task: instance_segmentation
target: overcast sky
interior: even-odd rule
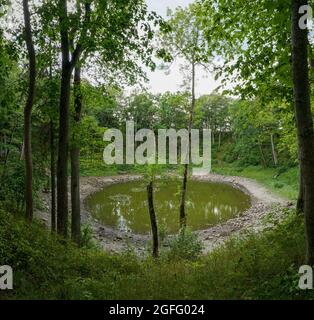
[[[157,70],[154,72],[148,72],[148,77],[150,81],[148,87],[152,93],[163,93],[167,91],[175,92],[179,90],[183,82],[183,78],[180,72],[180,61],[178,61],[172,65],[169,76],[165,74],[165,71]],[[193,2],[193,0],[146,0],[150,10],[155,11],[162,16],[166,18],[167,8],[174,9],[179,6],[184,7]],[[197,96],[210,93],[219,86],[219,82],[215,81],[213,76],[204,71],[199,69],[197,72],[197,83],[196,90]]]
[[[193,2],[192,0],[146,0],[150,10],[155,11],[159,14],[164,17],[166,17],[167,9],[168,7],[172,9],[174,9],[179,6],[184,7]]]

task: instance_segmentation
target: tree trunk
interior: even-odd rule
[[[265,168],[267,167],[267,163],[264,153],[262,146],[259,142],[258,144],[261,156],[262,167],[263,166]]]
[[[278,164],[278,157],[275,146],[274,140],[274,136],[275,135],[271,134],[271,142],[272,154],[274,165],[277,166]]]
[[[64,66],[62,72],[60,104],[59,136],[58,156],[57,179],[57,229],[58,233],[66,238],[67,237],[68,217],[68,175],[67,171],[68,167],[68,150],[69,128],[69,118],[70,96],[70,90],[71,70],[68,66]]]
[[[309,1],[303,0],[292,0],[292,59],[293,79],[295,114],[297,127],[299,152],[300,170],[304,188],[304,208],[306,239],[306,263],[310,265],[314,265],[314,134],[310,98],[309,74],[308,61],[308,50],[307,30],[303,30],[299,28],[299,20],[301,16],[298,11],[302,5],[307,5]]]
[[[14,127],[12,130],[12,131],[9,142],[7,142],[7,139],[5,134],[4,137],[4,155],[3,166],[2,171],[3,169],[2,176],[2,177],[5,176],[6,172],[6,168],[8,163],[10,152],[10,150],[9,145],[10,147],[13,141],[14,135],[16,132],[16,130],[20,121],[19,117],[17,117],[16,120]]]
[[[187,220],[186,217],[185,206],[186,198],[187,184],[188,168],[188,164],[185,164],[184,166],[184,170],[183,177],[181,194],[180,205],[180,228],[183,229],[186,227]]]
[[[183,177],[181,194],[180,205],[180,228],[183,229],[186,227],[186,215],[185,204],[186,200],[187,184],[188,168],[188,164],[184,164],[184,170]],[[187,157],[189,157],[191,153],[191,132],[193,123],[195,104],[195,63],[193,60],[192,65],[192,96],[190,114],[189,122],[188,126],[189,136],[189,144],[188,153]]]
[[[221,145],[221,135],[222,135],[221,131],[219,131],[219,135],[218,146],[218,151],[220,149]]]
[[[26,218],[28,221],[32,221],[33,217],[33,173],[32,152],[31,143],[31,115],[34,101],[36,80],[36,62],[35,51],[32,36],[29,7],[28,4],[28,0],[23,0],[23,9],[25,28],[25,40],[26,42],[29,60],[29,82],[28,95],[26,103],[24,110],[24,146],[25,168],[25,192],[26,214]]]
[[[25,157],[25,153],[24,148],[25,150],[24,145],[24,136],[23,134],[23,139],[20,152],[20,161],[24,161]]]
[[[70,60],[68,31],[67,10],[67,0],[59,0],[60,18],[60,31],[61,41],[62,63],[61,88],[59,107],[59,138],[58,153],[57,176],[57,232],[65,238],[67,238],[68,232],[68,176],[67,172],[68,166],[68,151],[69,129],[70,92],[72,68]]]
[[[79,43],[73,52],[71,60],[70,57],[70,51],[69,32],[67,6],[67,0],[59,0],[58,4],[59,8],[59,19],[61,43],[62,63],[61,89],[59,107],[59,139],[58,154],[57,177],[57,232],[65,238],[68,236],[68,173],[67,175],[68,164],[69,127],[70,105],[71,76],[72,72],[80,58],[83,49]],[[85,2],[86,23],[89,23],[91,4],[90,0]],[[86,34],[87,29],[84,29],[84,33]]]
[[[56,232],[56,181],[55,176],[56,178],[55,157],[55,151],[54,138],[55,140],[54,133],[54,127],[53,120],[51,120],[50,123],[50,165],[51,185],[51,230],[53,233]]]
[[[304,213],[304,185],[303,180],[301,175],[300,173],[299,184],[299,191],[297,203],[297,211],[299,214]]]
[[[153,182],[151,181],[148,185],[147,187],[148,203],[150,218],[152,231],[153,241],[153,256],[154,258],[158,258],[159,254],[159,249],[158,230],[156,216],[154,208],[153,193]]]
[[[75,129],[72,137],[71,156],[71,196],[72,212],[71,235],[73,240],[80,246],[81,238],[81,224],[80,201],[80,159],[79,161],[80,154],[80,150],[78,138],[76,135],[77,131]],[[81,86],[81,70],[80,66],[75,67],[74,82],[74,118],[74,126],[77,128],[81,120],[82,101]]]
[[[6,154],[6,144],[5,139],[6,135],[4,133],[4,136],[1,132],[1,137],[0,141],[1,139],[0,150],[0,157],[1,161],[3,159],[5,154]]]

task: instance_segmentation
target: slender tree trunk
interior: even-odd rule
[[[262,165],[265,169],[267,167],[267,163],[264,153],[262,146],[259,142],[258,144],[261,156]]]
[[[274,165],[277,166],[278,164],[278,157],[275,146],[274,140],[274,136],[275,135],[271,134],[271,142],[272,154]]]
[[[309,3],[305,0],[292,0],[292,58],[293,76],[294,98],[296,122],[297,126],[299,153],[300,168],[302,180],[304,185],[304,208],[306,239],[306,263],[310,265],[314,265],[314,134],[310,98],[309,72],[308,63],[308,47],[307,30],[303,30],[299,28],[299,20],[301,16],[298,11],[300,7]]]
[[[62,63],[61,88],[59,107],[59,138],[58,153],[57,176],[57,232],[65,238],[67,238],[68,232],[68,176],[67,172],[68,166],[68,152],[69,130],[70,96],[71,79],[72,69],[70,60],[70,56],[67,20],[67,0],[59,0],[60,18],[60,31],[61,41]]]
[[[54,121],[52,116],[51,115],[50,122],[50,176],[51,198],[51,232],[54,234],[57,230],[56,208],[56,158],[55,154],[56,150],[55,141],[55,126]],[[53,72],[52,69],[52,63],[50,60],[49,69],[49,80],[52,81]],[[50,52],[51,50],[51,41],[50,43]]]
[[[185,164],[184,166],[184,170],[183,177],[181,194],[180,205],[180,228],[183,229],[186,227],[187,220],[186,217],[185,204],[186,200],[187,184],[188,168],[188,164]]]
[[[147,187],[148,203],[150,218],[152,231],[153,241],[153,256],[154,258],[158,258],[159,254],[159,249],[158,230],[156,216],[154,208],[153,191],[153,182],[151,181],[148,185]]]
[[[80,159],[79,161],[80,154],[80,150],[78,138],[76,135],[77,131],[75,129],[72,137],[71,156],[71,196],[72,212],[71,235],[73,240],[80,246],[81,238],[81,223],[80,200]],[[81,120],[82,101],[81,86],[81,69],[79,65],[75,68],[74,81],[74,118],[74,126],[77,127]]]
[[[25,40],[26,42],[29,60],[29,82],[28,95],[26,103],[24,110],[24,145],[25,167],[25,193],[26,213],[26,217],[28,221],[32,221],[33,217],[33,176],[32,150],[31,145],[31,115],[34,101],[36,80],[36,59],[34,46],[32,38],[32,34],[29,8],[28,4],[28,0],[23,0],[23,8],[25,28]]]
[[[57,230],[59,234],[67,238],[68,218],[68,175],[67,171],[68,167],[68,151],[69,129],[69,118],[70,96],[71,67],[70,69],[69,66],[64,66],[62,73],[61,87],[60,106],[59,134],[58,158],[57,175]]]
[[[220,130],[219,132],[219,136],[218,147],[218,151],[220,149],[221,145],[221,136],[222,134]]]
[[[23,134],[23,139],[21,147],[20,155],[20,159],[22,162],[25,158],[25,149],[24,145],[25,147],[24,140],[24,136]]]
[[[6,139],[6,135],[4,135],[4,146],[5,144],[4,151],[3,169],[3,173],[2,175],[3,177],[5,172],[6,174],[6,168],[8,161],[10,153],[10,148],[8,148],[12,143],[14,136],[14,135],[16,132],[16,130],[21,119],[17,118],[13,129],[12,130],[12,131],[9,142],[8,143]]]
[[[185,163],[184,168],[183,178],[182,185],[181,193],[180,206],[180,228],[183,229],[186,227],[186,210],[185,205],[186,199],[187,185],[188,169],[189,165]],[[190,157],[191,151],[191,132],[193,124],[194,113],[195,107],[195,63],[193,60],[192,65],[192,96],[190,114],[189,122],[188,126],[189,136],[189,145],[187,157]]]
[[[0,156],[1,160],[3,159],[5,154],[6,154],[6,145],[5,136],[6,136],[5,134],[1,134],[1,139],[0,152]]]
[[[55,176],[56,178],[55,157],[55,149],[54,138],[55,140],[54,127],[53,120],[51,120],[50,123],[50,161],[51,191],[51,230],[53,233],[56,232],[56,181]]]

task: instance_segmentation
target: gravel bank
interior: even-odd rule
[[[240,189],[250,195],[251,199],[251,207],[245,212],[241,216],[231,219],[224,223],[205,230],[195,231],[203,241],[204,245],[204,253],[208,253],[219,244],[223,243],[226,239],[232,235],[240,233],[244,230],[253,230],[257,232],[261,231],[266,225],[261,221],[265,215],[269,213],[276,215],[282,213],[282,208],[293,205],[288,201],[274,194],[256,182],[250,179],[239,177],[222,176],[214,174],[198,177],[193,177],[193,179],[203,181],[228,183],[235,187]],[[86,207],[85,203],[87,198],[94,193],[109,185],[116,183],[121,183],[141,179],[141,176],[129,175],[120,175],[122,176],[100,177],[81,177],[81,197],[82,219],[83,223],[88,223],[92,228],[96,239],[104,250],[114,253],[118,253],[127,250],[129,246],[135,249],[138,254],[141,255],[146,252],[147,244],[150,239],[149,236],[123,232],[105,226],[91,216]],[[45,209],[37,212],[37,216],[49,225],[49,195],[45,194],[43,197],[45,205]]]

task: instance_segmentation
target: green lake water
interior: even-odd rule
[[[147,234],[150,230],[150,222],[147,203],[146,183],[142,181],[132,181],[132,182],[113,184],[94,194],[87,201],[87,205],[92,215],[105,225],[124,231],[133,232],[139,234]],[[249,196],[240,190],[233,187],[229,184],[189,181],[187,189],[187,199],[186,203],[187,219],[187,226],[193,230],[199,230],[204,229],[228,220],[239,215],[250,207],[250,200]],[[155,182],[154,199],[156,213],[159,224],[163,224],[167,227],[167,231],[171,233],[177,232],[179,228],[179,208],[180,182],[171,180],[169,181],[159,181]]]

